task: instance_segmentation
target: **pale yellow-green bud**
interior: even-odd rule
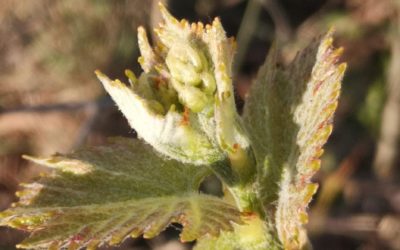
[[[210,73],[206,72],[204,72],[201,76],[202,84],[202,88],[205,93],[209,95],[213,94],[215,92],[216,88],[216,83],[214,78]]]
[[[167,57],[166,59],[166,63],[170,72],[171,76],[177,80],[186,84],[194,85],[194,86],[199,84],[200,82],[201,84],[201,79],[199,73],[197,72],[195,67],[190,63],[186,62],[182,60],[174,54],[170,52],[169,52]]]
[[[171,81],[173,86],[177,90],[180,102],[185,106],[187,106],[191,111],[196,112],[201,112],[207,104],[208,103],[208,99],[205,93],[204,93],[199,89],[195,87],[189,85],[185,85],[177,81],[172,79]]]
[[[132,86],[137,83],[138,80],[137,79],[136,75],[131,70],[127,69],[125,70],[125,74],[128,78],[130,85]]]
[[[192,64],[197,72],[201,72],[203,68],[202,52],[197,50],[193,47],[191,45],[182,43],[183,44],[177,44],[170,49],[169,54],[171,54],[183,62]]]

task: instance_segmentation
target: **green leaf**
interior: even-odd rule
[[[316,40],[308,47],[299,53],[291,64],[284,68],[278,65],[276,48],[272,48],[270,53],[250,91],[244,112],[244,117],[257,161],[259,189],[259,193],[267,213],[275,215],[275,223],[279,237],[286,249],[298,249],[306,243],[306,236],[302,229],[302,224],[307,222],[306,208],[317,188],[316,184],[311,183],[311,178],[319,168],[320,164],[319,158],[323,152],[322,147],[332,130],[332,120],[337,104],[342,78],[347,64],[338,64],[342,49],[332,49],[332,31],[327,33],[321,42]]]
[[[25,157],[35,162],[56,169],[51,174],[42,177],[38,182],[24,185],[25,189],[18,194],[20,200],[11,208],[0,214],[0,224],[31,232],[30,237],[20,244],[20,248],[44,248],[57,249],[61,248],[78,249],[84,247],[92,249],[105,244],[114,245],[118,244],[128,237],[137,237],[143,234],[146,239],[156,236],[170,224],[175,222],[183,225],[181,241],[191,241],[205,235],[217,235],[223,230],[232,230],[232,222],[240,223],[240,213],[235,207],[216,197],[197,193],[199,184],[209,172],[204,166],[185,165],[174,160],[167,160],[154,153],[150,147],[136,140],[117,138],[107,145],[83,149],[68,155],[57,154],[48,158]]]

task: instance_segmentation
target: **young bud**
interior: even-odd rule
[[[159,26],[155,31],[159,39],[155,50],[151,47],[143,28],[138,28],[138,38],[140,51],[142,56],[139,61],[145,73],[140,76],[138,80],[128,71],[127,75],[132,83],[131,93],[122,100],[120,94],[121,90],[107,89],[138,134],[161,152],[176,159],[198,163],[209,163],[213,160],[229,158],[233,169],[236,174],[249,176],[255,172],[250,167],[253,163],[248,140],[235,107],[231,68],[234,51],[234,43],[227,38],[220,22],[217,18],[212,25],[190,24],[186,21],[178,21],[161,5],[161,12],[164,23]],[[135,99],[135,102],[129,103],[128,98]],[[124,85],[118,84],[119,88]]]
[[[167,57],[166,58],[166,63],[170,72],[171,76],[178,81],[187,84],[194,85],[192,86],[198,85],[201,81],[200,75],[199,74],[196,70],[194,66],[190,63],[184,61],[173,53],[169,52]]]
[[[130,85],[132,86],[137,83],[138,80],[137,80],[136,76],[133,71],[132,71],[128,69],[126,69],[125,72],[125,74],[128,78]]]
[[[216,83],[214,78],[210,73],[206,72],[201,75],[202,84],[202,88],[205,93],[209,95],[211,95],[215,93],[216,87]]]
[[[180,60],[186,63],[190,63],[194,68],[197,72],[201,72],[203,68],[203,53],[199,50],[196,51],[190,44],[186,44],[182,43],[184,44],[177,44],[170,48],[169,53],[173,55]]]
[[[184,106],[186,106],[192,111],[197,113],[198,112],[202,111],[207,104],[208,103],[208,99],[206,95],[199,89],[195,87],[188,85],[184,85],[172,79],[171,82],[174,87],[178,92],[179,98],[181,102]]]

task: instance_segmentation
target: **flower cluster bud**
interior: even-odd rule
[[[164,6],[160,5],[161,12],[164,22],[155,31],[158,38],[153,47],[150,45],[145,31],[141,26],[138,30],[138,36],[139,48],[142,56],[138,60],[144,71],[138,79],[130,70],[125,71],[130,83],[129,87],[116,80],[112,81],[98,72],[98,76],[107,90],[138,134],[160,152],[170,157],[186,162],[197,164],[209,164],[229,158],[233,164],[245,165],[249,144],[246,136],[242,128],[240,118],[237,114],[233,96],[233,89],[230,70],[234,51],[234,41],[227,38],[220,22],[217,18],[212,24],[205,27],[202,23],[190,24],[186,20],[179,21],[172,17]]]

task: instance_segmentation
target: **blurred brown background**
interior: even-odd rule
[[[288,62],[297,50],[332,26],[336,27],[336,44],[345,48],[344,60],[349,64],[335,121],[334,131],[326,147],[321,171],[314,179],[322,185],[310,208],[311,218],[308,227],[314,249],[400,249],[400,184],[399,180],[400,88],[400,4],[398,0],[197,0],[172,0],[167,2],[172,13],[178,17],[209,22],[216,16],[220,16],[229,36],[237,36],[239,50],[236,55],[236,84],[238,109],[241,109],[246,91],[259,66],[263,61],[271,43],[276,40],[285,45],[282,57]],[[108,135],[136,136],[108,97],[92,72],[98,68],[113,77],[121,77],[124,68],[130,68],[139,73],[136,29],[139,24],[151,29],[159,22],[159,15],[156,2],[143,0],[38,0],[32,1],[2,0],[0,6],[0,210],[5,209],[16,199],[14,195],[20,182],[29,182],[45,169],[31,165],[21,158],[21,154],[48,155],[57,152],[65,153],[85,144],[101,144]],[[140,239],[126,241],[119,249],[187,249],[191,246],[180,244],[177,239],[178,230],[170,228],[158,238],[147,241]],[[12,249],[24,237],[23,233],[0,227],[0,249]]]

